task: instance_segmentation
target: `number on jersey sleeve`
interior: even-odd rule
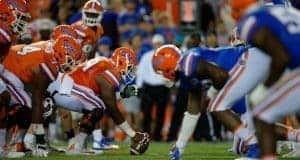
[[[26,55],[33,52],[39,51],[42,49],[34,46],[27,45],[29,46],[24,46],[21,50],[16,53],[19,55]]]

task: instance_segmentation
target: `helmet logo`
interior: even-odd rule
[[[8,5],[12,8],[10,9],[15,9],[15,8],[21,11],[25,11],[27,9],[25,7],[20,5],[13,0],[8,0]]]
[[[73,32],[72,34],[67,28],[61,27],[61,32],[67,35],[72,36],[73,36]]]
[[[66,49],[68,53],[72,54],[72,56],[74,56],[78,54],[76,51],[67,40],[64,40],[64,46]]]

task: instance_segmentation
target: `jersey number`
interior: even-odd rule
[[[287,30],[292,34],[299,34],[300,32],[300,15],[297,10],[296,12],[295,9],[289,8],[288,10],[281,8],[276,10],[271,10],[271,13],[276,17],[277,17],[280,22],[287,26]]]
[[[91,60],[89,60],[89,61],[85,63],[82,70],[85,72],[86,71],[96,64],[101,60],[101,57],[96,57],[98,58],[95,58]]]
[[[39,51],[42,49],[37,47],[32,46],[28,45],[30,46],[25,46],[21,49],[23,50],[18,51],[17,54],[20,55],[27,55],[29,53]]]

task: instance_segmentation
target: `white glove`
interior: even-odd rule
[[[48,157],[49,152],[47,150],[47,145],[45,144],[36,144],[36,146],[35,150],[32,151],[32,155],[36,157]]]
[[[218,89],[217,91],[212,85],[207,92],[207,96],[210,98],[212,98],[218,93]]]
[[[257,86],[252,92],[249,96],[250,103],[253,105],[257,105],[258,104],[266,97],[268,90],[268,88],[262,84],[261,84]]]

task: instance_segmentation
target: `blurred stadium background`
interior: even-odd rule
[[[198,46],[217,47],[228,46],[230,33],[234,27],[234,22],[230,15],[230,9],[228,5],[228,0],[99,0],[105,9],[101,23],[104,30],[104,35],[98,39],[96,50],[96,55],[106,56],[109,57],[114,49],[120,46],[126,46],[130,47],[138,54],[139,60],[158,43],[170,43],[175,44],[183,50]],[[159,96],[164,93],[157,93],[159,98],[163,98],[168,103],[152,108],[153,102],[158,103],[156,99],[150,96],[150,100],[146,101],[137,97],[118,104],[129,122],[139,130],[150,131],[153,137],[153,140],[159,142],[174,141],[180,126],[182,117],[186,107],[187,99],[187,95],[184,89],[178,84],[176,89],[171,89],[165,92],[167,96]],[[81,19],[81,8],[86,1],[84,0],[29,0],[31,13],[33,18],[25,35],[21,39],[26,43],[47,39],[52,29],[59,24],[71,24]],[[215,149],[210,148],[211,144],[205,143],[200,144],[194,143],[188,146],[185,159],[191,159],[196,156],[200,159],[219,159],[234,158],[225,151],[230,147],[226,142],[232,138],[231,134],[224,129],[215,119],[213,116],[207,113],[205,116],[201,116],[198,126],[192,138],[193,141],[221,142]],[[154,143],[146,155],[146,157],[140,157],[140,159],[166,159],[170,144]],[[126,141],[126,136],[115,128],[108,117],[103,120],[103,129],[106,137],[113,139],[118,142]],[[54,117],[52,121],[49,137],[51,142],[60,144],[64,141],[66,141],[66,137],[63,133],[59,119]],[[108,154],[107,159],[129,159],[127,147],[123,147],[121,150],[103,154]],[[300,4],[299,0],[290,0],[295,7],[300,8]],[[62,155],[58,154],[49,159],[65,159]],[[75,126],[77,117],[74,113],[73,117]],[[74,159],[87,159],[83,157],[74,157]],[[208,155],[213,158],[207,158]],[[152,115],[149,117],[144,115]]]

